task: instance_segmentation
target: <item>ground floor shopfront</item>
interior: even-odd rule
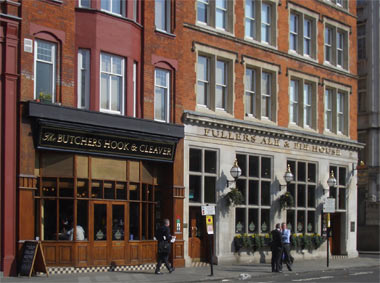
[[[331,242],[331,254],[357,256],[356,241],[356,215],[357,173],[354,169],[357,162],[357,152],[361,145],[349,139],[331,137],[314,133],[271,126],[262,126],[249,122],[227,118],[225,119],[197,112],[186,112],[184,117],[185,129],[184,156],[185,184],[185,218],[188,224],[184,232],[186,261],[206,260],[209,242],[205,230],[205,220],[201,213],[201,205],[216,205],[216,210],[213,240],[214,259],[220,262],[242,261],[263,261],[263,253],[254,253],[246,256],[236,252],[233,242],[236,235],[267,235],[274,227],[276,223],[286,222],[293,234],[302,235],[321,234],[325,233],[326,223],[322,208],[326,197],[335,198],[336,211],[331,216],[332,237]],[[227,180],[233,180],[230,171],[235,159],[243,172],[236,182],[236,186],[245,198],[242,204],[235,206],[227,206],[224,197],[235,184],[231,183],[227,184]],[[285,209],[280,208],[280,196],[290,192],[294,200],[294,205]],[[317,251],[301,253],[299,257],[318,257],[327,256],[325,243]],[[295,179],[287,185],[284,179],[288,165]],[[327,181],[332,171],[337,181],[336,186],[329,188]]]
[[[178,241],[173,245],[172,260],[175,266],[184,266],[184,243],[182,235],[184,189],[182,185],[182,167],[174,165],[178,162],[175,155],[177,149],[181,150],[183,133],[183,126],[165,124],[51,105],[31,102],[23,106],[25,115],[21,128],[20,167],[18,194],[18,239],[17,248],[21,250],[23,241],[37,239],[41,241],[48,266],[63,266],[86,267],[94,266],[131,265],[156,262],[157,243],[154,239],[154,231],[164,217],[178,224],[172,228],[172,233],[176,235]]]

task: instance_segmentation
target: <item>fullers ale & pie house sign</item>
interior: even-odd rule
[[[130,157],[168,161],[173,161],[175,150],[175,142],[160,142],[160,141],[144,139],[137,137],[122,136],[106,134],[101,134],[90,132],[68,129],[50,127],[41,125],[39,131],[37,146],[37,148],[44,149],[51,149],[75,152],[88,153],[93,153],[105,155],[125,157]]]

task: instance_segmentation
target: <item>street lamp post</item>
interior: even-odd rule
[[[292,182],[294,180],[294,176],[291,171],[290,164],[288,164],[287,167],[287,169],[284,175],[284,179],[286,183],[285,185],[281,185],[280,183],[280,190],[281,188],[282,187],[287,187],[291,181]]]
[[[329,245],[330,227],[330,213],[327,213],[327,267],[329,267],[329,252],[330,254],[329,248],[330,250]],[[337,182],[336,178],[334,177],[334,173],[335,172],[331,171],[330,175],[327,181],[329,188],[335,187]]]
[[[230,168],[230,172],[231,176],[235,179],[233,181],[227,180],[227,187],[232,183],[236,183],[236,181],[241,175],[242,171],[240,167],[238,166],[238,162],[236,158],[234,162],[234,163],[231,169]]]

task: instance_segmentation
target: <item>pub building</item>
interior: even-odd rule
[[[186,197],[185,202],[185,219],[189,219],[189,228],[184,230],[184,239],[189,242],[186,260],[203,259],[207,258],[207,232],[203,223],[200,206],[207,205],[216,205],[214,241],[214,254],[216,262],[261,262],[270,260],[270,249],[265,249],[261,252],[250,253],[244,250],[238,252],[233,245],[235,236],[244,234],[251,235],[257,234],[264,236],[274,229],[275,224],[285,222],[293,234],[302,235],[309,234],[323,234],[326,227],[326,217],[323,211],[323,203],[328,197],[335,198],[335,212],[331,214],[331,255],[357,256],[356,243],[356,217],[357,172],[354,167],[357,162],[357,154],[362,145],[349,139],[329,137],[314,133],[271,125],[260,125],[232,118],[219,117],[198,111],[185,111],[184,116],[185,131],[184,148]],[[298,252],[293,250],[292,254],[296,259],[319,258],[326,257],[326,241],[318,250]],[[244,197],[243,204],[227,206],[223,196],[235,185]],[[294,206],[284,209],[280,208],[279,197],[289,191],[294,199]],[[242,175],[235,182],[230,173],[236,159]],[[284,178],[289,166],[293,179],[288,185]],[[335,186],[329,187],[327,182],[332,173],[336,181]]]
[[[182,166],[174,166],[176,149],[184,134],[183,126],[120,116],[30,101],[25,104],[22,129],[24,135],[22,152],[29,158],[22,162],[21,172],[26,171],[28,166],[33,167],[34,175],[20,173],[19,202],[19,230],[20,240],[39,239],[42,243],[46,262],[49,267],[125,266],[156,262],[157,242],[153,239],[155,230],[161,219],[166,218],[179,223],[173,233],[178,237],[173,249],[174,266],[183,266],[183,244],[181,227],[183,210],[183,188],[175,185],[173,177]],[[21,250],[22,241],[18,241]]]

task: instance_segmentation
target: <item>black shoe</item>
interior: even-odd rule
[[[155,271],[155,274],[159,275],[163,275],[164,274],[159,271]]]
[[[172,273],[175,269],[173,266],[169,271],[169,273]]]
[[[292,271],[292,268],[290,267],[288,267],[288,271]]]

